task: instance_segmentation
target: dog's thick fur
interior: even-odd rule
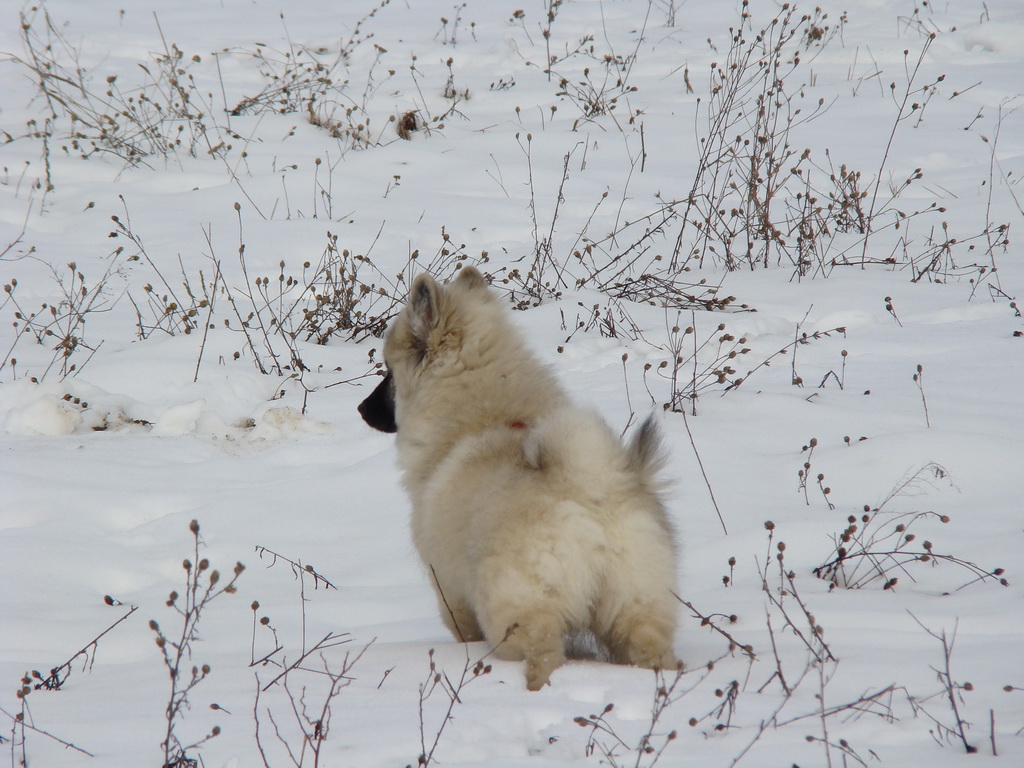
[[[597,414],[571,405],[551,374],[528,353],[501,303],[475,268],[464,267],[455,280],[443,287],[424,274],[413,282],[408,305],[394,322],[383,348],[389,376],[358,409],[370,426],[397,433],[398,458],[412,503],[412,532],[416,548],[431,573],[444,623],[462,641],[486,640],[504,660],[526,660],[527,688],[538,691],[565,658],[565,637],[591,631],[615,662],[670,669],[678,664],[674,655],[676,554],[672,529],[658,497],[656,473],[662,461],[656,426],[648,419],[625,447]]]

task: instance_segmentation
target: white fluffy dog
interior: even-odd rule
[[[505,308],[476,269],[464,266],[455,280],[443,287],[424,274],[413,282],[408,305],[393,323],[383,349],[389,376],[358,408],[369,425],[395,433],[404,483],[412,501],[412,532],[416,548],[432,575],[444,624],[462,641],[487,640],[500,659],[525,660],[528,689],[539,690],[564,660],[566,638],[591,632],[615,662],[670,669],[678,664],[674,653],[676,553],[672,529],[659,499],[656,473],[662,463],[656,425],[648,418],[625,447],[596,413],[572,406],[551,374],[528,353]]]

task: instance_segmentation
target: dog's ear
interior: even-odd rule
[[[440,310],[440,289],[437,283],[427,274],[421,274],[414,279],[409,296],[410,322],[412,330],[416,338],[420,340],[426,340],[437,325],[439,320]]]
[[[457,272],[456,283],[466,288],[474,290],[483,289],[487,288],[487,283],[483,276],[475,267],[469,266],[465,266]]]

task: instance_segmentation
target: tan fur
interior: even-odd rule
[[[540,689],[565,658],[564,637],[590,630],[615,661],[654,668],[674,668],[676,554],[671,528],[657,494],[655,473],[661,460],[653,424],[647,424],[629,446],[624,446],[597,414],[572,406],[550,373],[529,354],[509,318],[509,313],[476,270],[466,266],[452,283],[442,287],[425,275],[414,281],[408,306],[395,321],[385,344],[385,359],[393,377],[399,463],[412,504],[412,539],[435,583],[442,618],[455,636],[465,641],[487,640],[501,659],[525,660],[528,689]]]

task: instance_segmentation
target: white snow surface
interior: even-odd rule
[[[725,311],[611,301],[572,254],[591,243],[597,266],[646,254],[624,281],[671,259],[679,222],[651,233],[667,202],[687,200],[696,173],[712,79],[746,8],[750,39],[779,12],[779,5],[706,0],[416,1],[237,0],[123,3],[52,0],[0,7],[0,352],[0,765],[162,766],[171,683],[150,620],[173,640],[183,624],[167,596],[186,587],[182,561],[197,556],[190,521],[198,520],[200,551],[226,584],[236,561],[246,565],[235,587],[204,606],[181,680],[209,664],[173,723],[187,759],[212,766],[404,766],[423,761],[444,766],[1024,766],[1024,324],[1016,299],[1023,291],[1024,5],[1017,0],[947,3],[853,1],[796,7],[839,33],[822,46],[809,41],[785,83],[802,115],[829,107],[790,134],[797,155],[808,147],[820,180],[845,163],[883,200],[918,168],[923,175],[888,206],[923,213],[874,234],[863,266],[858,234],[835,233],[834,253],[851,246],[855,264],[801,274],[785,259],[730,271],[712,254],[674,277],[699,296],[708,285],[736,299]],[[514,318],[566,388],[622,430],[669,401],[672,326],[693,327],[679,353],[710,337],[696,365],[753,371],[737,389],[710,382],[690,412],[658,415],[670,455],[667,505],[680,538],[679,596],[756,655],[753,661],[681,604],[677,652],[687,666],[652,729],[658,687],[677,678],[584,658],[567,662],[540,693],[526,692],[521,664],[494,660],[485,644],[461,645],[446,633],[407,529],[409,504],[398,481],[392,437],[369,430],[355,410],[372,387],[381,338],[295,340],[307,372],[276,371],[253,322],[250,348],[240,327],[255,278],[310,275],[331,237],[393,279],[455,253],[502,281],[548,241],[566,284]],[[160,57],[180,49],[175,82],[192,93],[207,130],[201,141],[128,162],[113,150],[84,154],[67,111],[40,94],[26,35],[99,94],[116,88],[135,106]],[[857,588],[832,588],[812,571],[831,559],[848,519],[878,506],[877,530],[913,525],[873,548],[932,553]],[[257,55],[282,63],[299,51],[334,67],[329,118],[314,126],[305,111],[228,112],[267,85]],[[151,307],[169,291],[201,298],[204,285],[215,298],[187,335]],[[620,95],[613,109],[587,116],[575,95],[587,80]],[[403,141],[390,119],[414,111],[428,124]],[[275,685],[273,679],[328,634],[348,641],[312,654]],[[751,351],[723,364],[715,353],[725,332]],[[615,319],[615,333],[590,322],[595,304]],[[331,134],[361,122],[369,142]],[[71,332],[66,308],[93,302]],[[38,685],[66,661],[57,691]],[[893,133],[909,77],[915,91]],[[326,708],[330,679],[350,663]],[[269,329],[275,352],[288,362],[287,346]],[[160,130],[175,133],[189,121],[165,119]],[[52,307],[62,319],[37,337]],[[775,355],[805,332],[808,342]],[[223,286],[243,305],[236,316]]]

